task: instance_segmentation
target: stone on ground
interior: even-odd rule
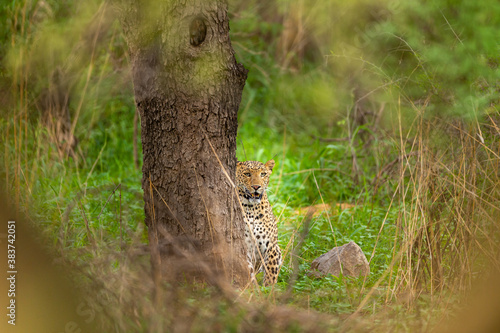
[[[362,250],[355,242],[352,241],[347,244],[332,249],[314,260],[311,266],[311,270],[310,275],[317,277],[321,277],[330,274],[338,277],[341,273],[345,276],[357,277],[362,276],[367,276],[370,272],[369,264]]]

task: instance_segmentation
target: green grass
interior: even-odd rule
[[[377,11],[361,1],[345,6],[346,15],[357,13],[358,20],[329,30],[337,39],[333,43],[315,18],[323,18],[319,3],[303,11],[306,23],[304,53],[288,50],[293,59],[290,63],[282,62],[277,54],[289,3],[272,3],[259,12],[260,1],[234,4],[231,14],[232,41],[238,60],[250,69],[239,112],[237,159],[266,161],[274,157],[276,163],[268,193],[279,222],[279,242],[286,255],[277,285],[243,291],[236,306],[209,287],[182,286],[178,302],[190,313],[196,313],[195,330],[207,330],[204,320],[215,330],[238,331],[245,324],[263,328],[270,320],[258,306],[272,312],[287,303],[300,311],[314,310],[328,314],[333,326],[359,310],[365,330],[425,331],[458,305],[463,292],[488,265],[499,247],[498,223],[500,195],[497,185],[499,177],[498,113],[494,82],[498,81],[497,55],[492,54],[490,28],[480,24],[476,49],[470,37],[461,46],[449,29],[436,32],[442,25],[420,20],[430,14],[436,21],[445,16],[452,26],[463,26],[463,34],[475,36],[472,24],[460,14],[419,5],[417,11],[404,11],[378,18],[369,16]],[[125,247],[147,244],[142,197],[140,135],[138,139],[139,165],[134,166],[134,104],[125,43],[118,24],[112,24],[96,48],[95,58],[71,62],[84,26],[93,13],[75,11],[77,4],[70,1],[60,4],[51,3],[55,17],[33,22],[29,31],[3,24],[0,28],[3,56],[0,89],[12,97],[2,106],[0,174],[12,204],[23,210],[47,241],[47,247],[65,255],[65,259],[97,280],[118,276],[118,286],[135,286],[123,297],[132,303],[148,290],[150,280],[139,287],[139,271],[149,269],[147,262],[123,259]],[[21,53],[35,64],[51,55],[35,53],[34,41],[46,37],[49,27],[59,48],[52,49],[72,70],[70,113],[80,111],[75,133],[78,139],[77,158],[62,157],[41,120],[41,112],[36,105],[36,96],[49,84],[47,72],[56,70],[48,64],[39,73],[14,61]],[[370,262],[370,276],[357,278],[328,276],[317,280],[307,275],[312,261],[326,251],[351,241],[357,242]],[[148,299],[143,299],[134,311],[123,308],[136,322],[117,312],[111,316],[122,330],[147,331],[154,315],[163,313]],[[313,217],[307,235],[298,246],[306,213],[302,208],[325,203],[333,208]],[[453,59],[468,66],[474,58],[482,61],[476,71],[448,71],[440,65]],[[369,33],[362,47],[348,44],[356,31]],[[18,3],[13,1],[0,15],[23,15]],[[298,261],[298,273],[290,298],[286,297],[294,271],[292,253]],[[472,22],[495,19],[480,10]],[[84,285],[93,285],[87,274],[74,278]],[[444,49],[452,44],[460,50],[458,55]],[[341,22],[340,14],[331,12],[332,22]],[[83,15],[75,24],[70,19],[73,15]],[[388,11],[388,3],[377,4]],[[327,143],[319,138],[338,139]],[[62,38],[69,32],[76,38]],[[403,45],[413,45],[411,53]],[[397,38],[387,37],[405,31]]]

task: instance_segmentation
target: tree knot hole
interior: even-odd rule
[[[201,16],[197,16],[191,21],[189,29],[190,35],[190,44],[193,46],[199,46],[205,40],[206,36],[207,28],[205,23],[202,17]]]

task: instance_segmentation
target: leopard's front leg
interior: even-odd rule
[[[266,252],[264,260],[264,285],[271,285],[276,283],[279,273],[282,262],[282,256],[281,251],[277,243],[272,245]]]

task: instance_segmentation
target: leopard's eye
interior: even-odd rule
[[[251,173],[248,172],[243,174],[246,175],[244,176],[251,177]]]
[[[261,173],[261,177],[264,177],[268,174],[265,173]]]

